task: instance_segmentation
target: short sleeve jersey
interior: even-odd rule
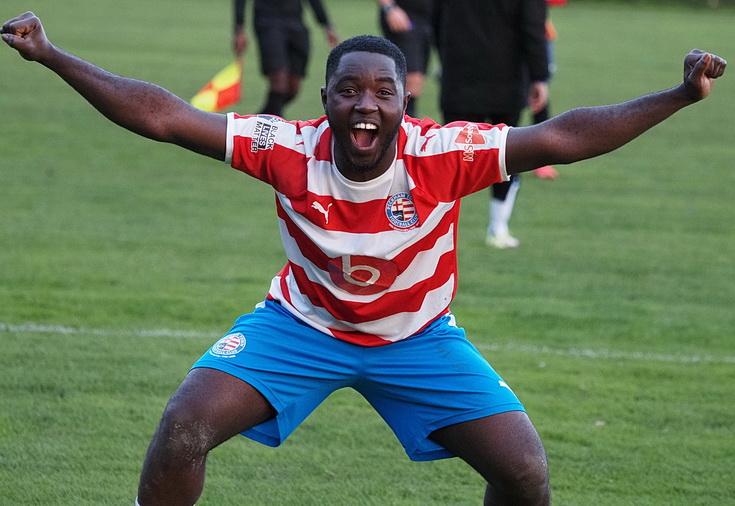
[[[355,182],[343,177],[333,162],[332,135],[326,117],[309,121],[286,121],[269,115],[242,116],[229,113],[226,161],[234,167],[274,187],[277,213],[287,264],[272,280],[268,295],[304,322],[336,338],[364,346],[378,346],[408,338],[448,311],[457,287],[456,245],[460,198],[508,178],[504,161],[505,141],[509,126],[458,122],[442,126],[428,119],[405,118],[399,130],[396,157],[387,172],[368,182]]]

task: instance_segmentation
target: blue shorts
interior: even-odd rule
[[[311,412],[335,390],[349,386],[362,394],[392,429],[411,460],[422,461],[453,457],[452,453],[428,438],[433,431],[446,426],[503,412],[525,410],[517,397],[467,339],[464,330],[455,326],[452,315],[440,317],[420,333],[405,340],[379,347],[361,347],[324,334],[300,321],[276,302],[267,301],[252,313],[240,317],[227,335],[221,339],[192,366],[221,370],[245,381],[261,392],[277,411],[277,416],[242,433],[245,436],[270,446],[279,446]]]

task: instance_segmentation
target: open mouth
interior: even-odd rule
[[[354,125],[351,130],[351,134],[354,145],[360,149],[370,149],[375,143],[378,136],[378,127],[374,124],[361,122]]]

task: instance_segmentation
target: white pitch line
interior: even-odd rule
[[[484,344],[476,344],[477,348],[482,351],[510,351],[530,354],[551,355],[582,358],[599,359],[634,360],[657,362],[682,363],[720,363],[735,364],[735,357],[731,356],[695,355],[665,354],[629,351],[620,351],[601,349],[596,350],[575,348],[557,349],[545,346],[507,343],[502,345]]]
[[[729,356],[664,354],[630,351],[620,351],[600,349],[560,348],[551,348],[546,346],[509,343],[505,344],[475,344],[479,350],[489,352],[499,351],[520,352],[527,354],[549,355],[593,359],[610,359],[678,363],[718,363],[735,364],[735,356]],[[189,338],[211,338],[213,342],[217,338],[223,335],[222,331],[205,332],[168,329],[100,329],[31,323],[17,324],[12,324],[0,322],[0,333],[29,334],[58,334],[62,335],[123,336]]]
[[[215,339],[222,336],[222,332],[215,332],[209,333],[203,332],[167,329],[94,329],[32,323],[18,324],[9,324],[0,322],[0,332],[18,333],[21,334],[31,333],[73,335],[114,336],[170,337],[181,338],[202,338],[207,337]]]

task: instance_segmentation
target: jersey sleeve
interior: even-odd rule
[[[436,124],[413,124],[408,128],[403,151],[404,162],[416,184],[440,201],[452,201],[486,188],[495,183],[509,180],[505,160],[507,134],[511,128],[506,125],[495,125],[459,121],[443,126]]]
[[[244,116],[228,113],[226,154],[225,161],[235,169],[245,173],[270,185],[279,192],[290,193],[298,180],[304,177],[305,165],[308,158],[308,146],[313,143],[303,135],[300,123],[287,121],[275,116],[266,115]]]

